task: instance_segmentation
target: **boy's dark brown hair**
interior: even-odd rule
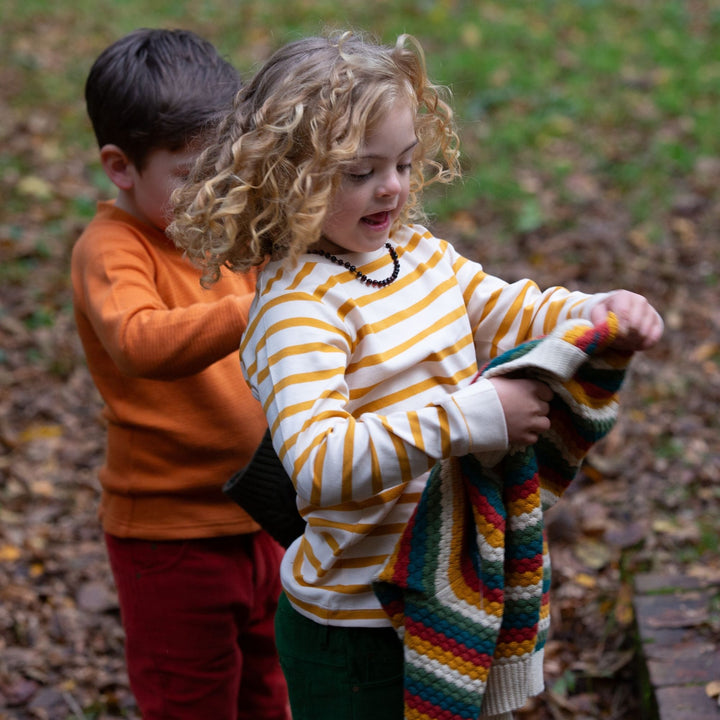
[[[95,61],[86,80],[85,95],[87,110],[99,147],[109,144],[117,145],[140,172],[150,151],[155,149],[176,150],[181,149],[222,113],[230,108],[234,97],[241,86],[240,76],[233,66],[222,57],[211,43],[188,30],[143,29],[133,31],[106,48]]]

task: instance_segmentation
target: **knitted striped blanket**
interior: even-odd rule
[[[406,720],[471,720],[516,709],[543,689],[542,668],[543,650],[549,627],[550,562],[543,524],[543,512],[557,501],[573,479],[588,449],[609,432],[617,416],[617,396],[631,355],[609,348],[617,332],[617,320],[611,316],[606,323],[595,327],[585,320],[566,321],[549,335],[523,344],[489,362],[477,375],[487,377],[511,373],[545,380],[555,393],[550,412],[551,428],[531,447],[510,451],[502,459],[469,455],[444,461],[435,467],[412,518],[373,588],[405,646],[404,696]]]

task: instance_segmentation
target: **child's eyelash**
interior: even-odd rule
[[[347,173],[347,177],[354,182],[361,182],[367,179],[372,176],[373,172],[372,170],[365,173]],[[397,170],[403,173],[409,171],[412,167],[412,163],[401,163],[397,165]]]

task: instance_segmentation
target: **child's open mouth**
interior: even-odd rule
[[[379,229],[384,228],[389,222],[390,214],[387,210],[362,217],[361,221],[372,228]]]

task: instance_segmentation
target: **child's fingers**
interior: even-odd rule
[[[496,390],[504,411],[509,441],[511,445],[522,446],[532,445],[537,441],[539,434],[547,430],[550,424],[548,416],[553,393],[547,384],[535,379],[499,377],[490,379]]]
[[[651,308],[651,312],[645,315],[640,322],[639,334],[641,337],[643,345],[641,349],[648,349],[656,344],[662,336],[664,329],[664,324],[660,315]]]
[[[639,350],[646,350],[658,342],[663,333],[663,323],[660,315],[642,298],[643,302],[636,302],[626,309],[623,318],[620,323],[619,338],[628,349]]]
[[[663,329],[663,323],[661,318],[644,296],[624,290],[620,290],[612,294],[604,301],[596,306],[591,313],[591,321],[596,324],[604,320],[610,311],[617,317],[618,325],[617,337],[613,345],[618,349],[634,351],[648,349],[657,343],[662,335]]]
[[[552,390],[546,383],[539,381],[532,381],[537,384],[536,389],[536,394],[538,398],[548,404],[552,399],[554,394]]]

